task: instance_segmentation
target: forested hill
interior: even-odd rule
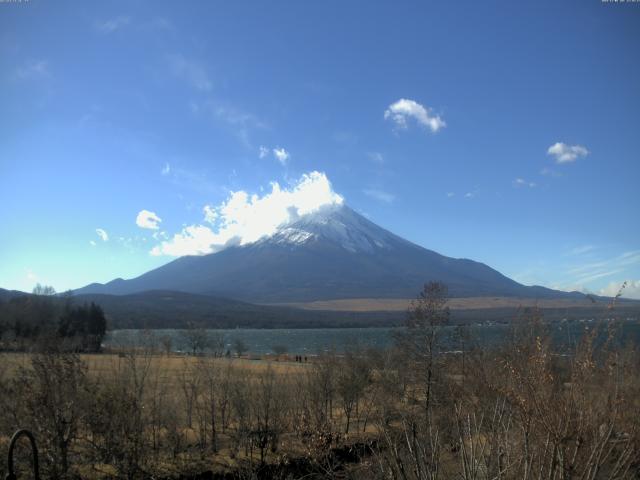
[[[81,302],[95,302],[103,307],[109,320],[109,328],[117,329],[126,328],[181,328],[193,324],[211,328],[301,328],[375,326],[400,324],[404,318],[404,312],[353,312],[307,311],[294,308],[251,304],[225,298],[172,291],[148,291],[141,293],[126,295],[85,294],[74,297]]]

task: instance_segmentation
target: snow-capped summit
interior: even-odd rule
[[[402,240],[363,217],[345,205],[329,205],[301,217],[297,221],[282,227],[272,236],[261,240],[259,243],[264,244],[272,243],[294,247],[316,242],[329,242],[351,252],[361,252],[372,253],[377,250],[391,248],[393,241]]]

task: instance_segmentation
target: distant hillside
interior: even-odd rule
[[[0,301],[7,301],[11,298],[18,296],[21,296],[28,295],[27,293],[15,290],[8,290],[0,288]]]
[[[102,307],[107,318],[109,329],[141,329],[184,328],[192,324],[207,328],[328,328],[394,326],[401,325],[406,317],[406,300],[356,299],[289,306],[257,305],[224,298],[170,291],[149,291],[136,294],[124,295],[87,294],[73,296],[75,305],[94,302]],[[522,313],[520,306],[532,306],[531,302],[519,303],[514,298],[477,298],[473,299],[450,299],[452,323],[505,322],[517,320]],[[544,316],[548,320],[604,318],[609,316],[606,300],[599,300],[596,304],[586,301],[556,300],[539,302]],[[616,308],[616,316],[640,318],[640,301],[621,301]],[[31,294],[0,289],[0,298],[4,303],[14,296],[25,296]]]
[[[320,311],[311,312],[288,307],[256,305],[224,298],[171,291],[149,291],[140,293],[127,295],[84,294],[75,296],[75,302],[94,302],[102,306],[108,316],[110,329],[135,328],[184,328],[190,323],[209,328],[297,328],[369,326],[399,324],[405,316],[396,312],[369,312],[363,313]]]

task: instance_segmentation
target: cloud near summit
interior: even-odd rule
[[[203,210],[203,222],[207,222],[211,226],[199,224],[187,226],[167,240],[154,247],[150,253],[157,256],[166,255],[171,256],[202,255],[216,252],[233,245],[244,245],[274,234],[278,227],[293,222],[300,216],[313,212],[326,205],[341,205],[344,200],[342,196],[333,191],[330,181],[324,173],[313,171],[303,175],[288,188],[284,188],[277,182],[271,182],[271,191],[263,195],[250,194],[243,190],[231,192],[228,198],[218,206],[206,205]]]

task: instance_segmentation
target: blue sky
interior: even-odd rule
[[[624,279],[631,282],[626,295],[640,297],[639,136],[640,118],[640,4],[588,1],[484,2],[297,2],[170,2],[154,1],[74,2],[33,0],[0,5],[0,288],[30,290],[36,282],[51,284],[59,291],[93,282],[136,276],[206,242],[240,230],[246,241],[274,226],[254,223],[265,211],[338,198],[390,231],[446,255],[480,260],[523,283],[612,294]]]

